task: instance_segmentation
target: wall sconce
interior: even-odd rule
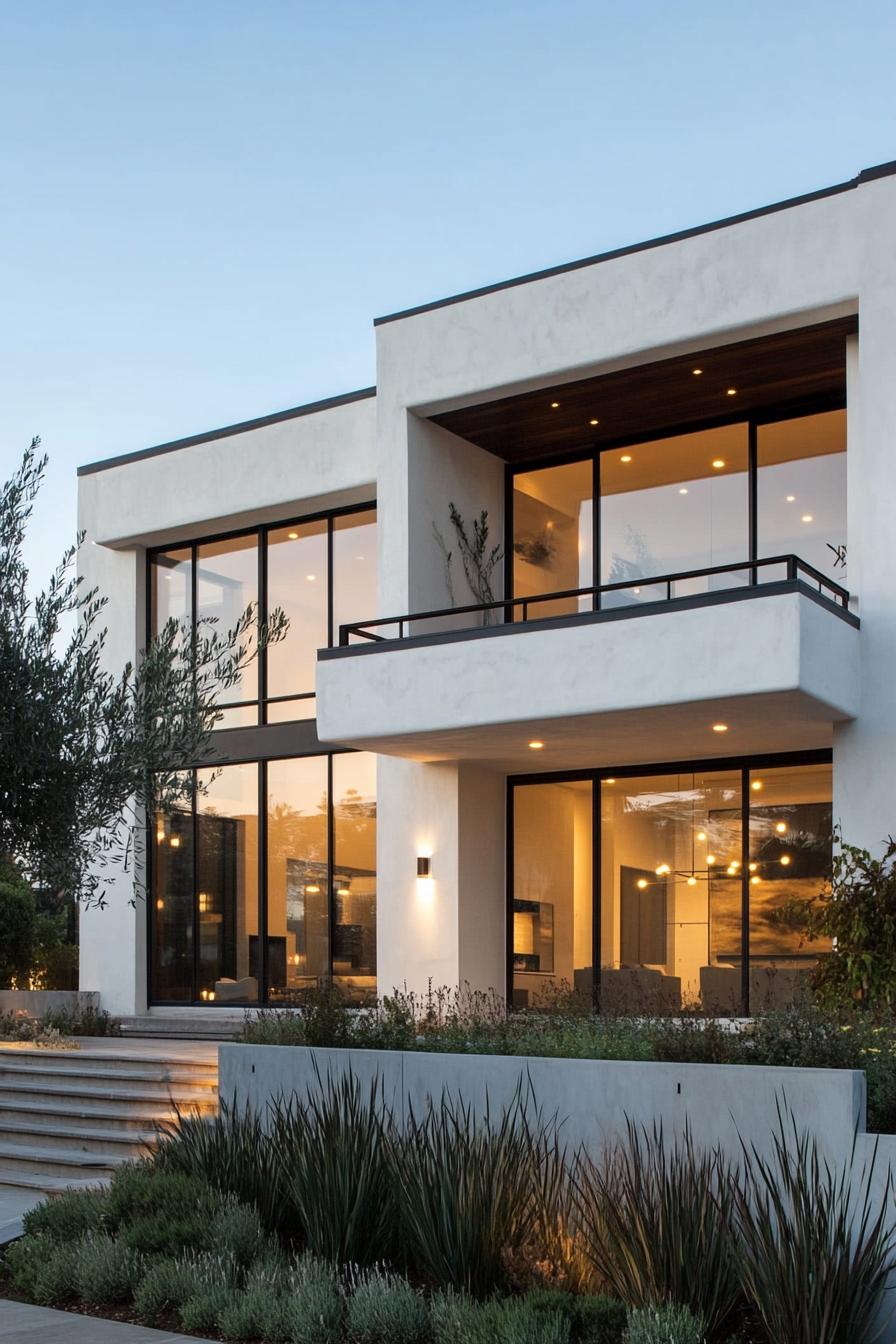
[[[417,856],[417,878],[429,878],[431,875],[431,856]]]

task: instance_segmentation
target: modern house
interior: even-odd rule
[[[896,163],[804,197],[378,319],[376,387],[83,467],[79,487],[85,576],[110,595],[109,657],[120,666],[166,617],[234,619],[250,602],[286,611],[291,627],[229,695],[216,744],[224,764],[190,810],[150,820],[148,900],[121,876],[106,909],[83,913],[81,979],[115,1013],[284,1004],[330,976],[360,1001],[404,984],[491,987],[521,1005],[564,983],[614,1005],[637,999],[745,1010],[787,1000],[823,949],[804,940],[798,904],[822,886],[835,822],[850,842],[877,850],[896,822]],[[473,541],[473,523],[487,510],[486,558],[500,544],[504,559],[468,582],[451,505]]]

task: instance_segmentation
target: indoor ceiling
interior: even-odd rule
[[[833,406],[844,400],[846,389],[846,336],[857,329],[857,318],[848,318],[661,361],[462,408],[431,417],[435,423],[512,463],[584,451],[677,428],[697,427],[708,422],[780,406],[803,408],[816,401]]]

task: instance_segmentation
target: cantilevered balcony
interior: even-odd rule
[[[858,714],[859,622],[847,591],[793,554],[701,570],[358,623],[341,627],[339,647],[318,652],[318,733],[323,740],[421,760],[479,760],[510,769],[532,764],[536,750],[539,769],[677,760],[751,752],[809,749],[830,744],[832,725]]]

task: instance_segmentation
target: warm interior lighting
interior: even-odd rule
[[[643,878],[638,879],[636,884],[639,889],[646,889],[648,885],[648,881]]]
[[[305,887],[305,892],[308,894],[318,894],[320,891],[320,886],[317,884],[310,884]]]
[[[702,374],[703,372],[702,368],[695,368],[691,371],[693,375],[698,376]]]
[[[697,885],[697,879],[694,875],[690,875],[687,880],[687,886],[693,886]]]
[[[748,866],[750,872],[755,872],[758,866],[756,862],[751,862]]]
[[[528,744],[529,750],[540,750],[544,748],[544,742],[540,740],[531,740]]]
[[[711,464],[713,468],[718,470],[724,468],[726,464],[725,459],[717,458],[713,460]]]
[[[681,495],[686,495],[688,494],[688,490],[686,487],[682,487],[679,491],[680,496]]]
[[[156,910],[162,910],[165,904],[164,899],[160,898],[156,900]]]
[[[763,786],[762,781],[756,780],[751,783],[751,787],[753,791],[757,792],[761,790]]]
[[[726,870],[728,876],[736,876],[736,869],[733,864],[729,864]]]
[[[726,391],[726,395],[731,396],[737,395],[736,394],[737,389],[733,388],[727,388]]]
[[[292,531],[288,533],[288,539],[298,539],[298,532]]]
[[[172,848],[178,848],[180,845],[180,836],[171,836],[169,843]]]
[[[604,784],[610,785],[614,785],[616,782],[615,778],[608,778],[604,780]]]
[[[663,876],[668,875],[671,871],[669,864],[663,863],[658,866],[655,871],[658,876]]]
[[[292,961],[294,965],[298,966],[300,963],[300,954],[296,953],[297,954],[293,954]]]
[[[350,893],[350,888],[343,886],[338,888],[337,889],[337,895],[342,896],[348,896]]]
[[[810,514],[802,515],[801,521],[804,523],[810,523],[814,521],[814,516]]]
[[[317,576],[314,574],[306,574],[306,581],[315,581]]]
[[[790,503],[791,502],[795,502],[795,498],[797,498],[793,495],[789,495],[787,496],[786,497],[786,502]]]
[[[700,842],[705,842],[707,838],[706,832],[701,830],[697,834],[696,839]]]
[[[716,733],[724,733],[728,731],[728,725],[724,723],[719,722],[712,725],[712,730]]]
[[[760,883],[761,879],[759,876],[753,876],[750,880],[751,884],[755,885]]]
[[[620,460],[621,462],[625,463],[629,463],[633,460],[630,454],[622,454]]]
[[[164,842],[166,837],[164,829],[157,829],[156,836],[157,842],[162,843]]]
[[[431,875],[431,856],[421,855],[417,857],[417,878],[429,878]]]
[[[555,409],[559,408],[559,402],[555,401],[551,403],[551,409]]]
[[[707,854],[707,865],[711,866],[715,865],[716,861],[716,857],[711,854]]]
[[[790,856],[785,854],[780,857],[780,862],[782,866],[789,866],[791,862]]]
[[[592,418],[588,423],[592,426],[596,426],[599,424],[599,420],[597,418]]]
[[[787,827],[786,822],[778,822],[775,827],[775,829],[778,834],[782,834],[786,833]]]

